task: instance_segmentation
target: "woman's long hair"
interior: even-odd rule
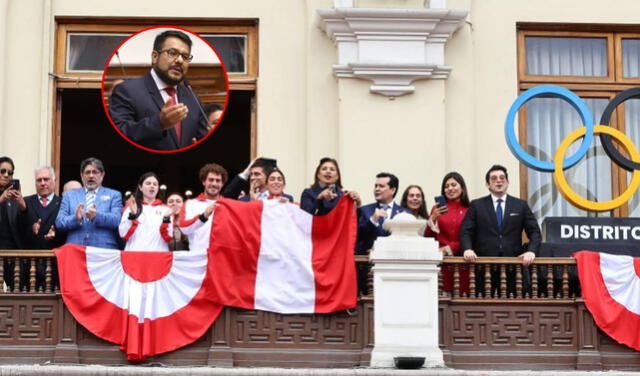
[[[409,190],[413,188],[417,188],[420,192],[422,196],[422,202],[416,213],[411,213],[413,214],[426,219],[428,216],[426,203],[426,199],[424,193],[422,189],[419,185],[409,185],[405,190],[402,196],[401,206],[408,209],[408,198]]]
[[[135,215],[137,218],[141,214],[143,202],[143,195],[140,187],[147,178],[153,177],[159,182],[158,176],[153,172],[144,173],[139,179],[134,195],[135,200],[137,208]],[[159,187],[158,192],[156,198],[160,199],[164,202],[164,195],[165,191],[161,191]]]
[[[446,174],[442,181],[441,188],[441,194],[446,197],[445,192],[445,185],[447,181],[452,178],[461,186],[461,190],[462,192],[460,198],[460,202],[463,206],[468,207],[469,205],[469,201],[466,184],[463,178],[459,173],[455,172],[451,172]]]

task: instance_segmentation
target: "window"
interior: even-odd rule
[[[617,31],[603,31],[603,27],[590,27],[577,25],[575,30],[566,30],[570,26],[524,24],[518,26],[518,54],[519,88],[521,92],[540,84],[554,84],[568,88],[580,96],[592,111],[594,124],[599,124],[603,110],[612,98],[620,92],[640,83],[640,33],[630,33],[626,30]],[[535,98],[522,108],[519,114],[519,137],[521,145],[531,154],[542,160],[551,161],[561,141],[572,131],[584,125],[573,107],[559,98]],[[619,195],[627,186],[631,176],[625,170],[613,163],[604,151],[597,136],[586,157],[575,166],[564,171],[572,188],[584,197],[596,201],[605,201]],[[539,221],[548,216],[617,216],[640,215],[640,196],[638,192],[627,205],[608,213],[588,213],[576,208],[566,201],[554,186],[552,173],[541,173],[521,165],[521,196],[526,198]],[[629,100],[616,109],[610,125],[625,133],[640,147],[640,100]],[[578,140],[568,152],[578,150]]]

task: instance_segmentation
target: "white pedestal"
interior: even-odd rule
[[[371,358],[371,367],[393,367],[395,356],[413,356],[426,357],[424,367],[444,366],[443,356],[438,344],[439,333],[438,318],[438,278],[439,266],[442,256],[438,249],[438,244],[434,239],[418,236],[418,230],[425,222],[399,216],[387,222],[393,235],[377,239],[369,259],[373,262],[374,284],[374,329],[375,343]]]

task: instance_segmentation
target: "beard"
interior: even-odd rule
[[[168,70],[165,71],[160,69],[156,66],[153,67],[153,68],[159,78],[167,84],[171,86],[175,86],[179,84],[182,80],[184,74],[179,78],[181,79],[175,79],[170,76],[169,77]]]

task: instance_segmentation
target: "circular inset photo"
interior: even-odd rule
[[[212,134],[222,119],[228,100],[228,78],[225,67],[214,47],[196,33],[183,28],[172,26],[159,26],[141,30],[128,38],[115,50],[104,69],[102,79],[102,94],[105,112],[114,129],[125,139],[140,148],[151,152],[168,153],[183,151],[197,145]]]

